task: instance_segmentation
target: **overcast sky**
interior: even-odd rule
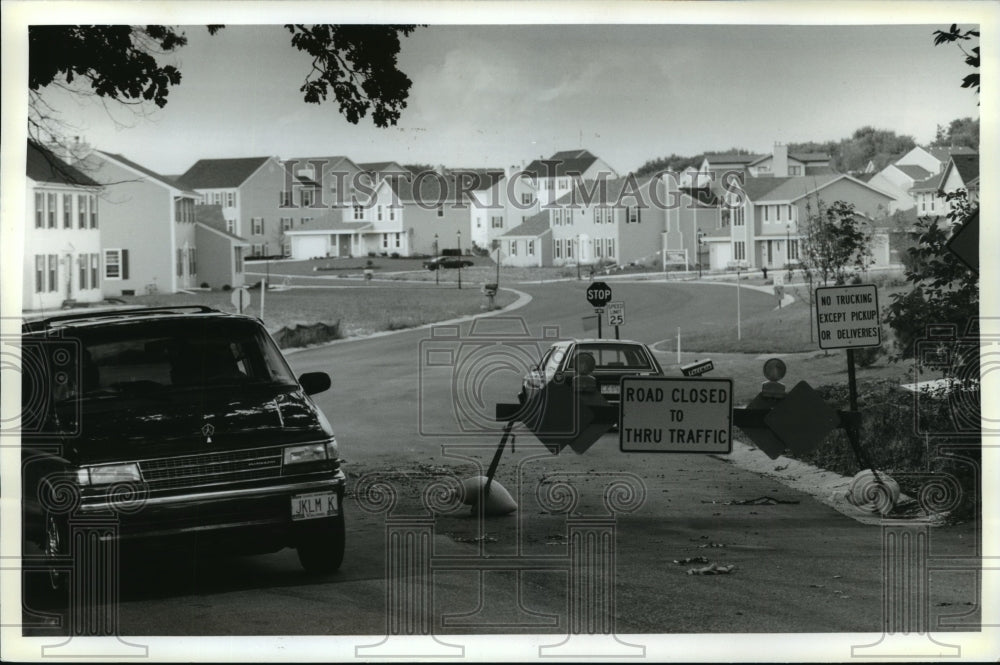
[[[212,38],[202,26],[186,27],[190,43],[171,58],[182,70],[183,82],[171,90],[167,106],[140,118],[116,111],[114,123],[102,107],[69,103],[62,106],[82,137],[101,149],[121,153],[164,174],[181,173],[198,158],[273,155],[282,157],[345,154],[357,161],[391,160],[462,166],[502,166],[522,163],[564,149],[586,147],[623,172],[639,167],[646,160],[671,153],[690,154],[739,146],[765,152],[776,142],[840,139],[865,124],[897,131],[923,143],[932,140],[936,126],[960,117],[978,116],[977,96],[959,84],[969,70],[955,45],[934,46],[932,32],[941,25],[858,27],[665,25],[429,26],[404,39],[399,66],[413,81],[409,102],[397,127],[378,130],[368,118],[353,126],[340,116],[333,102],[318,106],[304,103],[298,90],[309,68],[309,57],[289,47],[289,34],[279,26],[231,26]]]

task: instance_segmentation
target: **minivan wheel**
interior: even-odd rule
[[[304,569],[310,573],[321,574],[334,572],[339,569],[343,560],[345,547],[345,526],[343,514],[336,517],[323,520],[324,524],[304,535],[297,549],[299,560]]]
[[[53,560],[53,565],[48,566],[48,591],[56,593],[66,590],[68,580],[68,573],[55,565],[55,559],[65,555],[66,551],[67,539],[65,527],[55,515],[48,514],[45,521],[45,537],[43,551],[45,556]]]

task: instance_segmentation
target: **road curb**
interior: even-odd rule
[[[500,290],[512,292],[519,298],[506,307],[485,313],[470,315],[453,319],[424,324],[410,328],[390,331],[380,331],[365,335],[357,335],[309,346],[283,349],[282,353],[286,356],[293,355],[299,352],[323,348],[339,344],[362,341],[421,330],[443,325],[452,325],[466,322],[481,318],[487,318],[511,312],[526,306],[533,300],[532,296],[522,291],[507,287],[500,287]]]
[[[728,455],[711,455],[711,457],[776,481],[789,488],[805,493],[823,504],[860,523],[875,526],[899,523],[916,525],[939,526],[944,523],[940,517],[932,516],[905,518],[884,517],[851,504],[847,499],[853,478],[819,468],[804,462],[783,456],[772,460],[756,447],[734,437],[732,452]],[[913,501],[911,497],[900,494],[898,504]]]

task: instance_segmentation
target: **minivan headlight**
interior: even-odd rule
[[[86,485],[99,485],[123,482],[141,482],[141,477],[138,464],[134,463],[125,463],[127,464],[100,465],[79,469],[77,476],[79,483]]]
[[[328,442],[286,447],[283,452],[283,464],[287,465],[332,460],[338,459],[338,453],[336,439],[331,438]]]

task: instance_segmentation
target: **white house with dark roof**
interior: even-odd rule
[[[727,172],[734,171],[741,172],[749,177],[791,177],[829,174],[833,172],[830,162],[831,158],[827,153],[789,152],[786,144],[775,143],[771,154],[706,153],[699,170],[708,179],[714,181]]]
[[[920,166],[931,174],[940,174],[948,163],[951,155],[965,155],[978,154],[977,150],[964,146],[932,147],[916,146],[901,156],[893,163],[900,165],[911,165]]]
[[[952,154],[942,171],[914,184],[910,192],[916,203],[917,216],[944,217],[949,214],[951,207],[946,195],[961,189],[967,190],[970,201],[979,201],[979,157],[977,153],[964,153]]]
[[[522,171],[522,175],[537,182],[535,198],[542,207],[557,200],[572,189],[575,179],[590,180],[618,178],[618,173],[606,162],[585,149],[558,151],[547,159],[532,160]]]
[[[58,308],[65,303],[101,301],[102,297],[101,238],[103,222],[99,201],[100,185],[89,176],[59,158],[49,149],[29,140],[27,148],[26,172],[27,192],[27,215],[24,240],[22,307],[25,311]]]
[[[920,165],[900,163],[897,159],[897,162],[890,164],[867,180],[868,184],[889,194],[893,197],[890,207],[890,213],[912,209],[916,203],[909,191],[918,183],[931,177],[932,173]]]
[[[196,234],[194,207],[199,197],[198,193],[183,187],[175,181],[132,161],[120,154],[94,150],[77,165],[96,181],[103,184],[102,220],[103,288],[106,296],[137,295],[162,292],[169,293],[199,286],[198,267],[200,261],[213,260],[217,257],[199,256]]]
[[[292,203],[287,195],[286,172],[281,162],[275,157],[252,157],[246,158],[200,159],[178,178],[179,185],[199,193],[202,204],[220,205],[227,225],[226,231],[251,242],[251,256],[269,256],[282,254],[283,234],[285,230],[321,215],[323,211],[320,206],[302,206],[300,202]]]

